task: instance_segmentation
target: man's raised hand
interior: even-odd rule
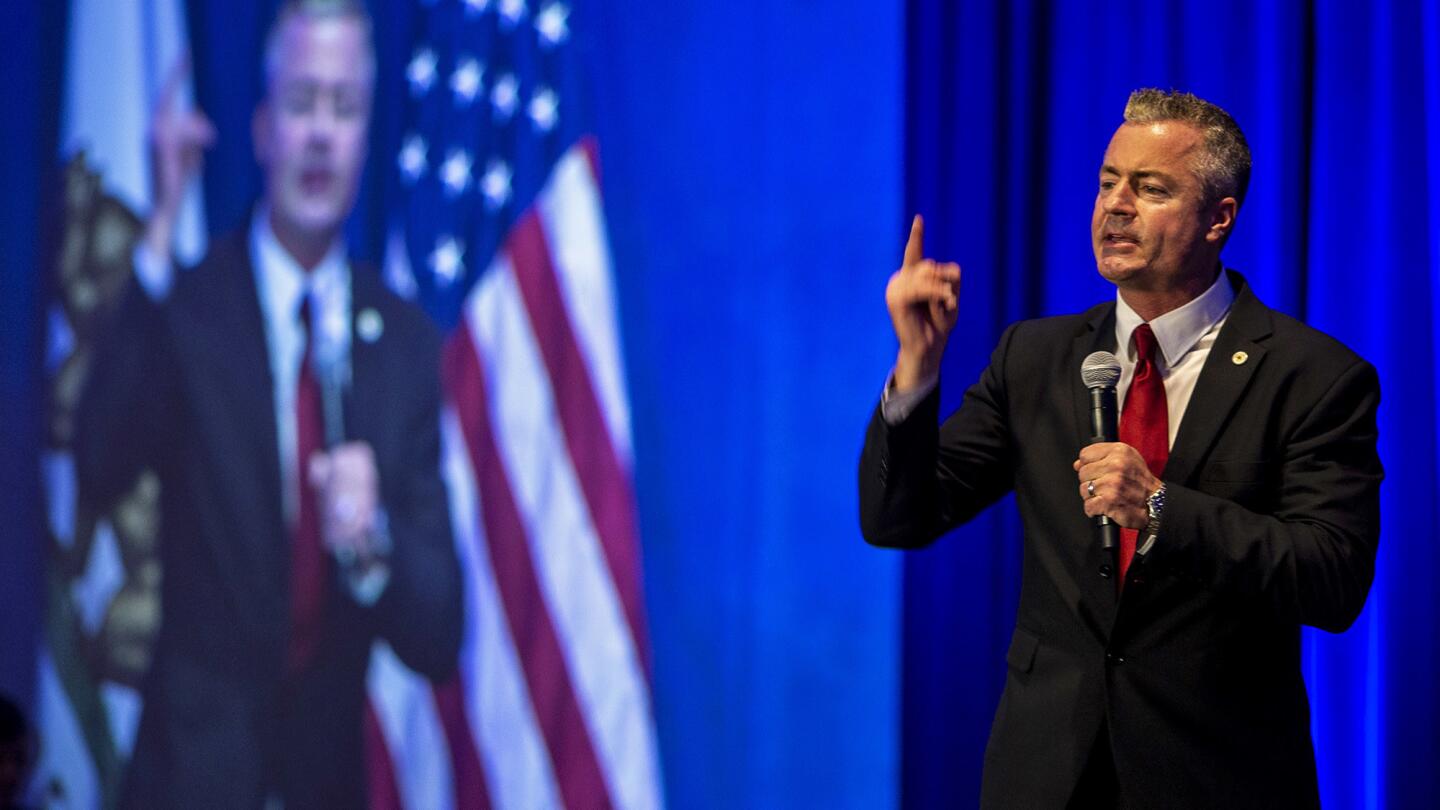
[[[891,276],[886,289],[886,301],[900,345],[894,376],[896,389],[902,391],[913,388],[938,371],[947,339],[956,322],[961,268],[956,263],[938,263],[923,257],[923,219],[916,214],[905,250],[902,267]]]
[[[190,63],[188,54],[179,59],[169,70],[150,124],[151,171],[152,177],[152,210],[144,237],[153,255],[164,258],[170,256],[171,240],[186,186],[202,167],[204,152],[214,143],[216,135],[213,125],[200,110],[182,104],[182,89],[190,74]]]

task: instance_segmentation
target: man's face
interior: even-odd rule
[[[264,171],[267,195],[275,225],[293,236],[329,240],[339,232],[354,203],[365,158],[374,77],[364,29],[359,21],[348,17],[313,18],[297,14],[283,25],[265,99],[253,119],[256,156]]]
[[[1092,244],[1100,274],[1123,289],[1160,292],[1177,290],[1196,279],[1211,274],[1224,229],[1211,228],[1220,212],[1215,206],[1206,206],[1201,178],[1192,169],[1192,158],[1202,146],[1201,132],[1186,123],[1172,121],[1152,124],[1123,124],[1114,135],[1105,154],[1092,216]]]

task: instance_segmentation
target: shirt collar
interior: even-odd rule
[[[1172,367],[1212,328],[1225,316],[1234,300],[1234,292],[1223,269],[1213,284],[1202,294],[1184,305],[1160,316],[1149,322],[1158,344],[1166,367]],[[1134,360],[1130,339],[1134,330],[1144,322],[1117,291],[1116,322],[1117,345],[1126,356]]]
[[[343,240],[338,238],[332,244],[319,264],[307,273],[280,243],[271,228],[268,205],[262,202],[256,207],[251,223],[250,237],[255,274],[270,318],[294,318],[301,297],[313,289],[344,287],[348,281],[348,262]]]

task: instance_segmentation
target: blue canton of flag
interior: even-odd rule
[[[456,325],[464,295],[486,267],[521,212],[529,208],[559,157],[583,134],[571,100],[578,97],[569,38],[569,8],[558,1],[532,6],[521,0],[442,0],[426,4],[420,37],[405,72],[408,86],[407,129],[395,164],[402,199],[397,208],[413,279],[397,281],[402,290],[413,280],[415,296],[444,330]]]

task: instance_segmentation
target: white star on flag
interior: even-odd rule
[[[506,74],[497,80],[492,91],[491,98],[498,120],[507,120],[512,116],[518,103],[518,83],[513,74]]]
[[[453,284],[463,270],[462,256],[464,249],[463,243],[450,236],[443,236],[437,242],[435,250],[431,253],[429,261],[432,270],[438,282],[445,286]]]
[[[540,44],[547,47],[557,45],[564,41],[568,36],[568,27],[567,22],[569,11],[565,6],[559,3],[552,3],[544,8],[536,17],[535,26],[540,36]]]
[[[408,66],[406,75],[410,83],[413,95],[421,95],[428,91],[435,78],[437,61],[434,52],[429,49],[423,49],[415,54]]]
[[[512,173],[510,168],[504,161],[491,160],[481,181],[481,189],[489,209],[493,211],[505,205],[511,194],[511,185]]]
[[[469,153],[462,149],[451,149],[440,169],[441,179],[449,195],[453,197],[463,192],[470,184],[473,160]]]
[[[540,131],[548,132],[556,125],[558,100],[554,92],[547,88],[541,87],[532,98],[528,106],[528,115]]]
[[[502,23],[509,29],[513,29],[524,15],[526,8],[524,0],[501,0],[499,11]]]
[[[405,140],[399,155],[398,163],[403,176],[407,182],[413,183],[421,176],[426,168],[427,148],[424,140],[416,134],[411,134]]]
[[[476,16],[487,10],[490,4],[490,0],[465,0],[465,10],[467,16]]]
[[[452,75],[450,81],[450,87],[455,96],[457,104],[467,105],[472,102],[480,90],[481,86],[482,69],[477,61],[472,58],[465,58]]]

